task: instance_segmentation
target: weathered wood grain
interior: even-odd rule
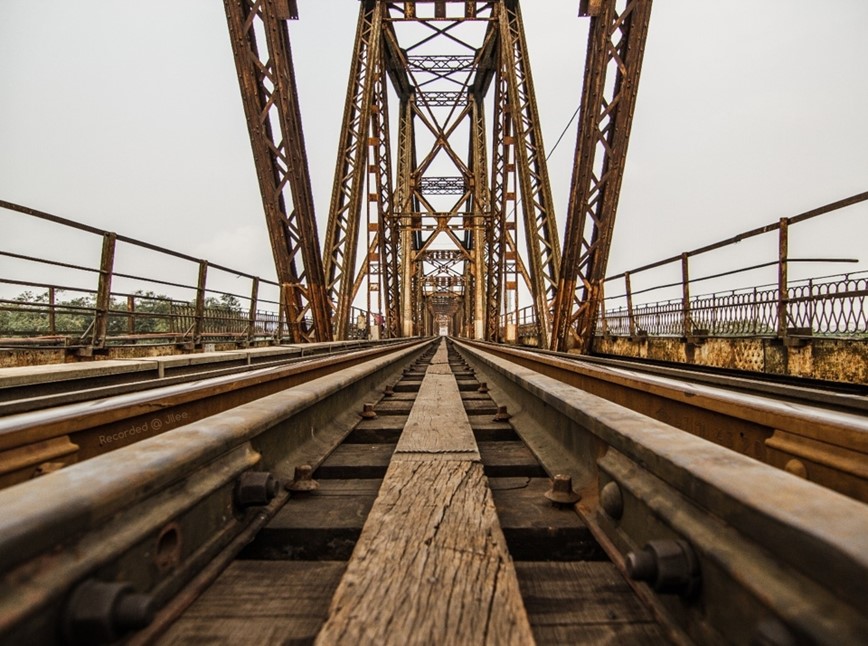
[[[455,382],[451,375],[435,373],[429,370],[419,392],[395,451],[395,459],[419,459],[419,455],[443,454],[444,458],[453,459],[462,457],[472,460],[479,460],[479,455],[471,427],[463,408]]]
[[[329,618],[317,638],[317,644],[354,643],[403,644],[533,644],[533,640],[514,571],[496,516],[481,464],[472,461],[393,461],[331,606]]]
[[[535,637],[540,644],[655,644],[666,643],[666,639],[647,608],[641,604],[613,564],[606,562],[518,562],[515,566]]]
[[[328,619],[317,637],[317,644],[533,644],[533,638],[519,590],[516,575],[498,520],[470,425],[464,412],[456,385],[448,369],[445,345],[441,344],[427,373],[380,490],[332,603]]]
[[[216,581],[184,614],[157,643],[166,645],[185,644],[293,644],[310,643],[325,619],[329,602],[344,570],[346,563],[325,561],[311,562],[286,561],[235,561]],[[264,587],[262,582],[275,580],[275,573],[280,585]]]

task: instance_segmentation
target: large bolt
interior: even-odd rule
[[[267,505],[276,495],[280,485],[278,480],[269,472],[249,471],[241,474],[237,483],[235,491],[235,501],[238,507],[242,508]]]
[[[377,417],[377,413],[374,410],[374,404],[370,403],[364,403],[363,406],[363,410],[360,414],[361,417],[365,419],[372,419]]]
[[[627,553],[625,562],[627,573],[631,579],[648,583],[655,591],[663,594],[672,593],[687,597],[693,596],[698,590],[700,582],[698,561],[691,547],[685,540],[662,539],[648,542],[640,551]]]
[[[285,486],[287,490],[298,493],[310,492],[318,489],[319,485],[312,477],[312,465],[304,464],[295,467],[293,480]]]
[[[602,489],[600,493],[600,504],[607,515],[616,520],[620,519],[623,514],[623,497],[618,483],[614,481],[609,481]]]
[[[573,490],[571,477],[567,475],[555,475],[552,482],[552,487],[543,495],[557,506],[569,506],[574,504],[580,499],[580,495]]]
[[[90,579],[77,586],[71,595],[64,610],[62,630],[67,642],[74,644],[105,644],[115,642],[128,632],[146,627],[154,620],[154,603],[150,595],[135,592],[130,584],[122,582],[107,582]]]

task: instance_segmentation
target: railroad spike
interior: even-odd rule
[[[286,490],[296,493],[308,493],[319,489],[319,483],[313,479],[312,474],[313,468],[308,464],[303,464],[295,467],[293,480],[286,484]]]
[[[580,500],[581,496],[573,490],[571,476],[558,474],[554,476],[552,483],[552,487],[544,494],[547,499],[557,506],[571,506]]]

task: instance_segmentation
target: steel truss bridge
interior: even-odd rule
[[[295,0],[223,0],[276,271],[272,281],[2,200],[0,208],[100,237],[103,249],[98,269],[0,250],[2,256],[95,275],[97,285],[83,301],[57,303],[62,286],[1,279],[8,284],[47,288],[44,301],[0,301],[0,312],[47,318],[48,334],[29,347],[40,348],[77,320],[77,359],[107,354],[110,339],[164,339],[192,354],[122,355],[58,366],[0,367],[0,644],[222,643],[374,644],[868,644],[868,393],[864,272],[790,283],[789,264],[830,260],[790,257],[789,227],[868,199],[864,192],[616,276],[605,276],[653,0],[581,0],[579,14],[591,21],[566,225],[556,221],[519,0],[361,0],[326,231],[317,229],[288,25],[299,16]],[[769,347],[755,344],[745,364],[771,360],[780,376],[825,353],[832,357],[825,380],[771,378],[593,356],[594,344],[648,349],[652,335],[675,339],[691,357],[719,335],[771,339]],[[774,284],[726,294],[697,295],[696,284],[711,277],[691,274],[690,258],[763,234],[777,236]],[[130,245],[198,266],[198,283],[156,282],[195,293],[190,301],[112,290],[112,279],[142,279],[115,270],[118,246]],[[678,299],[634,307],[634,275],[669,263],[681,268]],[[249,309],[214,299],[207,280],[218,271],[250,279]],[[852,341],[851,355],[811,339],[814,331]],[[622,285],[625,308],[605,306]],[[214,340],[234,342],[225,352],[208,352]]]
[[[587,352],[596,326],[651,9],[650,0],[582,2],[580,12],[591,24],[566,230],[558,231],[521,10],[518,2],[405,2],[363,1],[360,5],[327,228],[321,248],[312,199],[287,20],[299,17],[295,2],[226,1],[225,6],[269,233],[293,341],[346,339],[351,327],[351,307],[367,288],[367,302],[384,315],[384,335],[391,338],[431,332],[433,319],[446,322],[452,334],[493,341],[502,341],[501,316],[508,304],[516,303],[521,284],[530,295],[538,345],[560,351],[574,346]],[[396,122],[397,141],[392,140],[391,120]],[[389,106],[391,92],[398,102]]]

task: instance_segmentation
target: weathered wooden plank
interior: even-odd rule
[[[515,477],[511,478],[489,478],[498,517],[512,556],[517,560],[575,561],[604,559],[605,555],[588,528],[572,508],[555,507],[543,494],[552,486],[548,478]]]
[[[593,644],[659,644],[667,641],[648,609],[642,605],[613,564],[605,562],[517,562],[515,566],[534,634],[540,644],[550,643]]]
[[[316,470],[315,477],[320,479],[327,478],[345,479],[350,478],[383,478],[396,445],[383,443],[365,444],[346,443],[337,447]]]
[[[395,459],[419,459],[412,454],[432,455],[441,454],[445,457],[463,456],[467,459],[478,460],[479,456],[471,427],[461,402],[454,378],[449,374],[439,374],[430,370],[421,387],[417,398],[397,445],[395,452]],[[438,366],[443,364],[433,364],[432,370]]]
[[[322,479],[318,490],[302,494],[295,494],[257,535],[253,542],[246,546],[240,557],[250,559],[340,560],[349,558],[378,492],[381,480],[373,479],[341,480]]]
[[[343,562],[235,561],[157,642],[164,645],[185,644],[261,644],[310,643],[326,617],[329,602],[347,565]],[[275,581],[274,574],[278,574],[279,584],[263,588],[263,581]]]
[[[353,643],[406,644],[528,644],[534,643],[512,566],[481,465],[472,461],[393,461],[337,592],[332,601],[328,619],[317,638],[317,644]]]
[[[482,460],[485,465],[486,474],[492,477],[545,477],[546,473],[539,464],[537,459],[523,442],[519,441],[480,442],[478,446]]]

